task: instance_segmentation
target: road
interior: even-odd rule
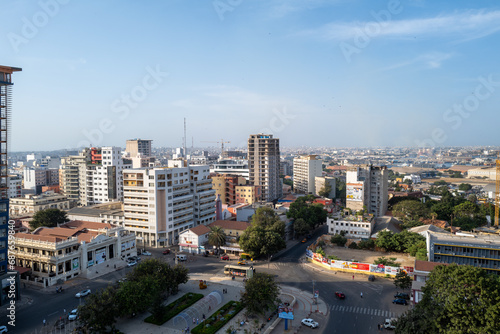
[[[326,302],[330,311],[327,323],[322,325],[324,333],[373,333],[377,331],[377,324],[382,323],[388,317],[401,314],[406,310],[407,306],[395,305],[391,303],[396,290],[391,280],[380,278],[373,282],[369,282],[366,275],[357,275],[353,281],[351,274],[332,272],[301,261],[304,256],[306,247],[311,244],[316,237],[326,232],[325,224],[316,230],[313,238],[304,243],[300,243],[289,249],[282,254],[273,258],[273,262],[256,262],[255,267],[258,272],[267,272],[278,276],[278,280],[282,285],[298,288],[312,293],[314,280],[314,289],[319,291],[320,298]],[[50,326],[63,315],[63,308],[68,312],[79,305],[85,298],[79,299],[75,298],[75,293],[88,287],[94,292],[116,282],[133,268],[125,268],[97,278],[91,281],[77,278],[82,284],[76,287],[68,288],[62,293],[45,294],[39,291],[29,289],[23,290],[23,297],[29,297],[33,299],[33,304],[18,310],[16,328],[8,331],[14,333],[29,333],[42,328],[42,320],[45,318]],[[227,261],[222,261],[217,257],[205,257],[197,255],[185,264],[192,273],[200,273],[216,275],[221,273]],[[162,255],[161,250],[148,249],[155,257],[164,258],[173,265],[173,254]],[[346,296],[346,300],[337,300],[334,295],[335,291],[343,291]],[[359,296],[363,291],[363,299]]]

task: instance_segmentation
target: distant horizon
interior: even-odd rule
[[[12,76],[13,86],[9,146],[14,151],[38,151],[87,146],[122,146],[126,137],[146,137],[163,146],[181,147],[184,135],[184,117],[187,122],[187,144],[199,145],[207,141],[230,141],[235,147],[244,147],[250,133],[272,133],[289,147],[359,147],[369,143],[375,147],[439,147],[484,146],[498,141],[497,119],[500,102],[500,67],[497,59],[500,49],[500,2],[492,0],[473,2],[460,0],[432,2],[423,0],[383,1],[308,0],[199,1],[194,3],[180,0],[142,2],[132,1],[21,1],[0,3],[4,32],[0,38],[1,64],[23,69]]]

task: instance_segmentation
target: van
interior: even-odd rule
[[[187,260],[187,256],[182,254],[178,254],[180,255],[176,255],[177,260],[180,261],[185,261]]]

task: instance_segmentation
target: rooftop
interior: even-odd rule
[[[224,229],[229,229],[245,231],[251,224],[247,222],[239,221],[218,220],[208,225],[211,226],[219,226]]]

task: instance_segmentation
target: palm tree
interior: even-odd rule
[[[226,235],[224,231],[221,226],[211,226],[210,229],[211,231],[209,232],[208,239],[210,245],[215,246],[218,250],[220,255],[220,247],[226,243]]]

